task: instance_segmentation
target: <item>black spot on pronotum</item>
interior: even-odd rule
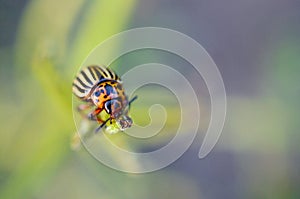
[[[112,92],[114,95],[115,91],[112,86],[111,86],[107,84],[104,86],[106,91],[107,95],[110,95]]]
[[[122,90],[122,88],[121,84],[118,84],[117,87],[118,90]]]
[[[100,91],[99,90],[97,91],[93,94],[97,97],[101,96],[100,95]]]

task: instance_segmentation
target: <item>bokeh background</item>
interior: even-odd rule
[[[1,94],[0,103],[1,131],[0,146],[0,198],[167,198],[202,198],[206,199],[221,198],[300,198],[299,111],[300,87],[299,77],[300,73],[300,0],[250,0],[246,1],[190,0],[186,1],[174,0],[115,0],[111,1],[67,0],[0,0],[0,76]],[[114,34],[127,29],[144,26],[155,26],[169,28],[185,33],[200,43],[209,53],[219,68],[224,80],[228,98],[227,117],[224,130],[214,150],[204,159],[199,160],[197,155],[209,118],[209,97],[204,85],[185,62],[167,53],[148,50],[133,53],[121,58],[114,65],[115,70],[122,75],[127,69],[122,67],[151,62],[157,62],[167,64],[182,72],[195,86],[200,99],[203,120],[200,126],[198,136],[187,152],[173,164],[162,170],[146,174],[127,174],[113,170],[99,163],[84,149],[72,150],[72,139],[76,130],[72,115],[72,103],[71,82],[80,65],[89,52],[100,42]],[[145,112],[144,101],[140,100],[135,111],[135,116],[139,122],[147,124],[149,118]],[[152,95],[158,92],[163,96],[166,92],[160,88],[151,87],[140,92],[143,99],[160,101]],[[168,140],[171,136],[161,136],[146,144],[145,150],[158,147]],[[171,117],[169,122],[170,128],[176,124],[176,117]],[[168,109],[176,110],[176,101]]]

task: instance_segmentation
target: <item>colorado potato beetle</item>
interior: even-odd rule
[[[96,133],[109,122],[115,121],[120,130],[122,131],[132,126],[132,120],[129,116],[129,110],[131,103],[138,97],[136,96],[129,101],[126,95],[120,78],[115,72],[108,68],[103,66],[93,65],[84,68],[78,73],[73,82],[72,90],[74,95],[76,96],[85,103],[78,106],[78,111],[83,114],[83,111],[94,107],[95,109],[87,115],[82,115],[91,120],[97,121],[101,125],[96,129]],[[99,114],[104,111],[110,116],[105,120],[99,116]]]

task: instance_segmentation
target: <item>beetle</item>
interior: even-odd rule
[[[74,79],[72,86],[73,94],[85,103],[78,106],[78,110],[85,117],[91,120],[97,121],[101,125],[96,129],[96,133],[109,122],[115,121],[121,131],[122,131],[132,126],[132,120],[129,116],[129,109],[132,102],[137,99],[137,95],[129,101],[124,89],[121,79],[115,72],[108,68],[104,66],[95,65],[91,65],[84,68],[80,71]],[[108,119],[104,120],[99,115],[103,110],[109,115]],[[83,114],[83,111],[93,107],[95,107],[95,109],[87,115]]]

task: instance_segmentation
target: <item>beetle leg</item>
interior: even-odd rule
[[[135,96],[130,100],[128,104],[129,108],[130,108],[131,103],[135,101],[138,97],[137,95]]]
[[[89,113],[87,117],[88,117],[88,119],[95,121],[97,121],[99,123],[103,123],[104,121],[98,117],[97,117],[103,109],[97,108],[93,111],[94,112]]]
[[[90,109],[92,106],[92,104],[82,104],[78,106],[77,109],[77,110],[83,118],[87,118],[86,113],[85,115],[84,111]]]
[[[111,121],[111,118],[108,118],[107,120],[103,122],[100,126],[95,129],[95,133],[96,133],[105,126],[105,124],[109,121]]]

